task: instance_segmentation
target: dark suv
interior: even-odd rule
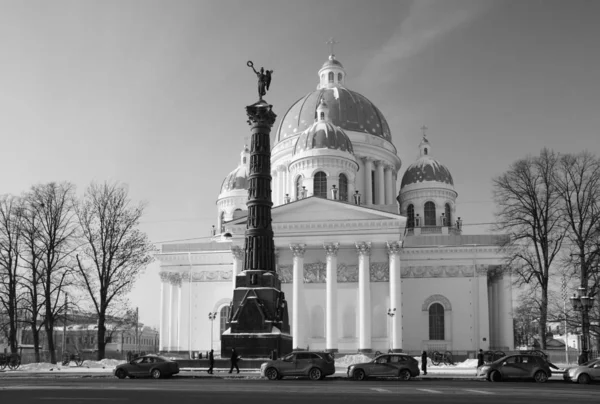
[[[481,366],[478,370],[478,377],[483,378],[495,382],[507,379],[533,379],[539,383],[545,383],[552,374],[551,365],[544,356],[535,354],[518,354],[504,357],[486,365]]]
[[[330,353],[322,352],[297,351],[289,354],[280,359],[267,361],[261,365],[261,375],[271,380],[277,380],[287,376],[307,376],[312,380],[318,380],[322,379],[326,376],[331,375],[335,373],[335,362],[334,358]]]
[[[420,373],[417,360],[408,355],[399,353],[391,353],[389,354],[383,354],[376,357],[371,362],[352,364],[347,369],[347,376],[352,379],[361,381],[371,377],[398,377],[402,380],[408,380],[412,377],[417,377]]]

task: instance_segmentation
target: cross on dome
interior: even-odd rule
[[[428,129],[428,127],[424,125],[420,128],[422,131],[423,136],[425,139],[427,135],[426,132]]]
[[[330,45],[330,55],[333,56],[334,56],[334,45],[339,43],[340,42],[336,41],[335,40],[332,36],[327,42],[326,40],[326,44]]]

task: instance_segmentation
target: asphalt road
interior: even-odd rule
[[[549,382],[543,385],[530,382],[514,382],[492,383],[481,381],[442,380],[380,381],[359,382],[343,380],[326,380],[319,382],[304,380],[283,380],[279,381],[226,379],[185,379],[175,377],[167,380],[131,379],[120,380],[109,378],[63,378],[43,378],[0,379],[0,402],[24,404],[35,403],[123,403],[166,403],[170,404],[203,403],[243,404],[288,403],[328,403],[389,403],[393,402],[412,403],[528,403],[594,403],[600,396],[600,385],[580,385],[561,382]]]

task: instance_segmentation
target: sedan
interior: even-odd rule
[[[566,370],[563,376],[564,380],[569,381],[576,382],[582,384],[587,384],[593,381],[600,381],[600,358],[597,358],[582,365],[570,368]]]
[[[307,376],[312,380],[318,380],[322,379],[326,376],[331,375],[335,373],[335,361],[332,355],[326,352],[314,352],[301,351],[297,352],[293,352],[280,359],[266,362],[261,365],[261,375],[271,380],[277,380],[287,376]]]
[[[411,356],[404,354],[384,354],[376,357],[370,362],[354,364],[349,366],[347,370],[348,377],[357,380],[365,380],[369,377],[397,377],[403,380],[408,380],[412,377],[417,377],[420,373],[418,365],[418,361]]]
[[[151,355],[145,355],[132,360],[128,363],[122,364],[117,366],[114,371],[114,375],[120,379],[124,379],[126,377],[132,378],[139,377],[151,377],[154,379],[158,379],[162,377],[170,377],[175,374],[179,373],[179,366],[177,362],[168,359],[164,357]]]
[[[546,382],[552,373],[550,364],[545,357],[538,355],[526,355],[518,354],[505,357],[497,360],[489,364],[479,367],[477,375],[480,378],[484,378],[490,381],[496,382],[508,379],[534,379],[537,383],[542,383]]]

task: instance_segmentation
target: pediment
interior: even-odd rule
[[[321,223],[347,222],[366,221],[370,222],[375,221],[395,221],[393,220],[405,221],[404,217],[400,215],[367,207],[326,199],[315,197],[310,197],[305,199],[278,206],[272,209],[271,213],[273,225],[293,223],[310,223],[314,222]],[[238,225],[246,223],[246,217],[241,217],[227,223],[227,225]]]

